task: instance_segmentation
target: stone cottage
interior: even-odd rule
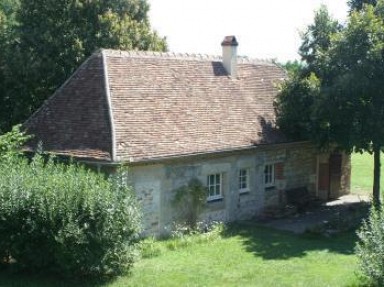
[[[174,220],[174,211],[171,204],[173,191],[193,178],[197,178],[207,186],[207,197],[202,219],[230,221],[249,218],[262,212],[265,207],[284,203],[286,191],[303,187],[313,196],[323,199],[334,198],[349,192],[350,178],[350,157],[343,154],[333,153],[319,153],[309,142],[290,142],[275,128],[274,99],[277,93],[277,86],[285,77],[284,71],[274,63],[237,56],[237,42],[235,36],[227,36],[222,43],[223,57],[217,57],[189,54],[104,50],[97,51],[85,61],[69,79],[62,85],[24,125],[28,132],[35,135],[31,148],[41,141],[45,151],[62,156],[68,156],[96,167],[106,172],[112,172],[121,164],[129,166],[129,179],[141,203],[144,216],[144,227],[147,232],[159,234]]]

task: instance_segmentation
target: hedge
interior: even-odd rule
[[[78,165],[72,164],[67,165],[54,163],[52,159],[47,161],[37,155],[31,162],[18,157],[0,161],[0,262],[7,265],[11,264],[19,270],[38,271],[58,273],[68,277],[115,275],[123,273],[131,268],[135,257],[136,244],[140,230],[140,216],[136,201],[131,189],[124,184],[118,175],[105,180],[105,175],[96,173]]]

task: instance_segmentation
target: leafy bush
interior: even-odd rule
[[[21,153],[20,149],[23,144],[31,137],[20,131],[20,125],[17,125],[13,127],[11,131],[7,133],[0,136],[0,160],[5,160],[13,157],[20,154]]]
[[[0,162],[0,261],[7,262],[14,261],[13,266],[22,270],[52,272],[61,274],[65,276],[94,276],[119,274],[129,269],[133,263],[140,224],[140,217],[136,202],[130,189],[121,183],[120,179],[116,177],[106,180],[102,174],[97,174],[77,165],[56,164],[51,160],[45,161],[38,155],[29,164],[26,160],[15,157]]]
[[[182,224],[186,224],[187,227],[191,229],[197,229],[198,218],[201,212],[206,201],[207,195],[207,189],[197,178],[193,178],[185,185],[175,190],[175,196],[173,200],[173,205],[176,207],[178,216],[177,216],[182,222]]]
[[[360,241],[357,243],[356,252],[359,259],[359,266],[362,273],[374,286],[384,286],[384,212],[382,208],[378,209],[372,208],[368,220],[364,221],[362,226],[358,233]]]

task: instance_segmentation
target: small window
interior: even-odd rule
[[[223,198],[222,193],[222,175],[220,174],[211,174],[213,175],[208,175],[207,180],[208,196],[207,200],[209,201]]]
[[[274,165],[272,164],[266,164],[264,170],[264,181],[265,187],[273,187],[275,182],[275,175]]]
[[[249,190],[249,170],[247,169],[240,169],[239,172],[239,191],[240,193],[244,192],[248,192]]]

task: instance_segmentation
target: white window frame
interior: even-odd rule
[[[245,193],[250,191],[249,187],[250,179],[249,181],[250,173],[248,168],[240,168],[238,174],[238,185],[239,193]],[[245,187],[242,187],[243,183],[245,183]],[[242,172],[245,172],[243,175]]]
[[[207,184],[208,194],[207,201],[209,201],[221,199],[223,198],[223,194],[222,190],[223,188],[222,184],[223,180],[223,176],[222,173],[217,173],[213,174],[209,174],[207,177]],[[213,190],[214,191],[212,195],[211,194],[211,190]],[[212,183],[211,180],[211,179],[213,179]]]
[[[264,165],[263,178],[263,180],[265,187],[274,187],[275,185],[275,164],[270,163]]]

